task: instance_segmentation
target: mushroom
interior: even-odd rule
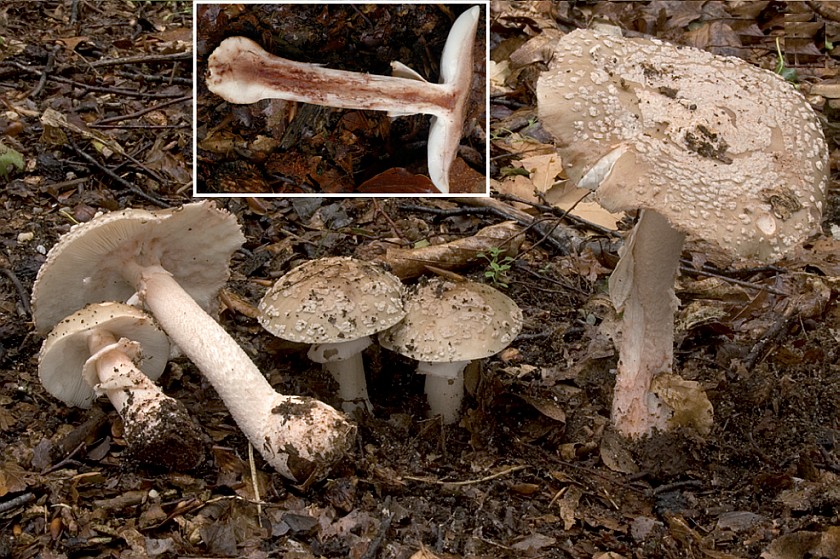
[[[711,428],[711,406],[697,383],[682,381],[672,374],[674,315],[678,303],[673,289],[684,239],[716,262],[746,264],[774,262],[819,228],[825,196],[828,165],[826,144],[816,115],[801,94],[779,76],[732,57],[721,57],[694,48],[673,46],[656,40],[623,37],[578,29],[559,40],[549,70],[540,77],[536,91],[542,125],[554,136],[567,175],[580,187],[592,189],[597,200],[610,211],[640,209],[638,222],[626,241],[608,285],[613,304],[622,315],[618,368],[611,417],[617,431],[632,438],[675,427],[689,417],[701,433]],[[687,399],[667,397],[668,393],[685,389],[693,384],[695,414],[676,409],[667,403]]]
[[[480,10],[480,6],[474,6],[460,15],[453,25],[443,50],[440,64],[441,84],[428,83],[415,72],[398,63],[392,63],[396,76],[382,76],[331,69],[316,64],[296,62],[270,54],[254,41],[240,36],[225,38],[209,57],[207,83],[209,90],[232,104],[247,104],[270,98],[316,104],[340,108],[387,111],[391,117],[421,113],[434,115],[428,139],[428,165],[431,181],[442,192],[449,193],[449,171],[458,149],[472,77],[472,53]]]
[[[361,408],[373,411],[367,390],[362,353],[371,343],[371,336],[394,325],[405,316],[402,302],[403,286],[398,278],[374,264],[347,257],[328,257],[306,262],[287,273],[272,286],[259,303],[259,323],[275,336],[291,341],[312,344],[308,354],[310,359],[323,365],[339,384],[339,396],[342,401],[342,409],[349,413]]]
[[[270,465],[287,478],[302,482],[325,475],[329,468],[348,451],[355,437],[355,429],[340,412],[312,398],[278,394],[236,342],[207,312],[228,276],[228,260],[244,239],[235,218],[210,202],[198,202],[173,209],[154,212],[132,209],[108,213],[73,228],[51,249],[33,287],[33,318],[38,332],[45,334],[62,318],[89,303],[107,300],[126,300],[135,294],[183,353],[190,358],[213,386],[242,431]]]
[[[439,278],[431,278],[412,287],[406,297],[406,315],[402,322],[379,334],[379,342],[382,347],[419,361],[417,372],[426,375],[425,392],[432,416],[440,415],[446,425],[458,421],[464,392],[463,371],[471,361],[491,356],[506,348],[521,330],[523,319],[521,310],[509,297],[487,285],[469,281],[455,282]]]
[[[203,461],[204,451],[201,432],[182,403],[165,395],[153,381],[160,377],[166,366],[170,349],[169,339],[148,314],[138,309],[121,303],[107,302],[87,306],[58,323],[43,342],[39,358],[39,378],[48,392],[68,405],[89,408],[98,394],[105,393],[124,421],[124,435],[130,455],[139,462],[178,471],[193,469]]]

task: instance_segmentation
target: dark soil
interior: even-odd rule
[[[359,438],[353,453],[324,480],[302,489],[286,482],[256,455],[252,470],[246,441],[209,385],[187,359],[173,359],[160,382],[165,392],[183,403],[205,433],[205,461],[194,471],[161,471],[132,460],[124,439],[125,427],[106,399],[86,410],[67,407],[42,390],[37,374],[38,339],[31,324],[28,293],[46,252],[73,223],[116,208],[174,206],[190,200],[190,104],[174,103],[117,124],[143,125],[103,130],[134,158],[107,152],[78,129],[190,95],[188,44],[177,39],[193,20],[190,2],[81,1],[74,17],[71,2],[21,2],[0,0],[0,128],[3,144],[23,155],[24,169],[10,168],[0,205],[0,558],[135,557],[431,558],[440,557],[657,558],[840,558],[840,309],[837,305],[840,247],[830,234],[838,219],[835,181],[826,213],[825,234],[771,269],[701,273],[691,266],[680,276],[676,372],[703,385],[715,408],[715,427],[706,438],[684,430],[630,445],[610,431],[609,411],[616,356],[609,336],[616,318],[604,290],[615,257],[615,238],[564,220],[560,229],[585,240],[576,251],[549,246],[530,231],[510,269],[493,276],[524,311],[525,328],[509,349],[469,370],[463,419],[453,427],[425,417],[422,382],[410,361],[374,346],[364,352],[374,416],[358,416]],[[345,198],[219,198],[216,203],[236,214],[248,241],[235,255],[219,318],[278,390],[337,402],[334,382],[306,358],[306,347],[278,341],[259,326],[252,312],[269,284],[300,262],[321,256],[360,254],[381,239],[405,246],[463,238],[502,218],[479,208],[441,200]],[[786,65],[797,70],[803,92],[836,79],[836,8],[830,3],[754,2],[752,13],[729,14],[736,2],[494,2],[492,53],[500,63],[530,36],[585,25],[594,15],[614,20],[627,29],[731,51],[770,69],[775,65],[775,36],[794,20],[812,24],[813,34],[798,42]],[[510,90],[494,101],[494,179],[521,153],[510,148],[509,135],[527,130],[539,141],[532,91],[540,62],[531,62],[507,80]],[[835,108],[812,95],[835,152]],[[49,129],[40,120],[47,107],[66,115],[75,128]],[[176,57],[96,67],[89,62],[162,54]],[[488,282],[486,260],[460,273]],[[52,51],[55,60],[44,87],[34,92]],[[122,90],[172,94],[168,98],[127,97]]]

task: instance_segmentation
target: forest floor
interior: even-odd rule
[[[36,273],[59,236],[99,211],[176,206],[192,200],[192,10],[191,2],[43,1],[0,0],[0,143],[21,156],[0,155],[0,170],[8,176],[0,201],[0,558],[171,557],[389,558],[524,557],[592,559],[692,558],[840,559],[840,311],[840,243],[830,235],[840,222],[836,180],[831,181],[823,234],[769,269],[695,269],[689,253],[676,289],[680,300],[675,371],[703,386],[715,410],[712,432],[702,437],[687,429],[629,444],[610,430],[609,413],[617,356],[610,336],[617,321],[605,289],[621,241],[595,212],[596,227],[559,218],[556,209],[528,196],[536,189],[548,192],[557,177],[519,171],[552,144],[536,118],[535,79],[545,63],[535,38],[568,32],[599,17],[629,30],[734,55],[771,70],[778,65],[775,37],[784,36],[785,67],[796,70],[801,90],[822,117],[837,177],[837,99],[840,11],[830,2],[562,2],[493,2],[491,12],[491,130],[491,171],[496,201],[392,198],[216,198],[240,222],[247,242],[234,256],[219,318],[279,392],[314,396],[336,405],[335,383],[306,357],[306,347],[278,341],[259,326],[252,311],[270,283],[302,261],[334,254],[378,258],[386,246],[414,247],[473,237],[483,228],[514,217],[525,232],[510,261],[489,251],[456,272],[479,281],[493,281],[524,310],[524,330],[508,349],[469,373],[463,419],[453,426],[426,417],[422,380],[411,361],[373,345],[364,353],[374,414],[358,416],[359,438],[352,452],[326,479],[302,489],[281,478],[257,455],[251,467],[247,442],[214,392],[188,359],[173,360],[160,382],[165,392],[183,402],[206,436],[206,460],[194,471],[162,472],[127,459],[122,420],[104,398],[88,409],[69,408],[45,392],[38,380],[37,363],[41,340],[33,330],[29,300]],[[556,227],[547,239],[528,223],[537,218]],[[631,219],[623,217],[615,229],[626,230]]]

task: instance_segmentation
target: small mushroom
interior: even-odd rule
[[[440,415],[446,425],[458,421],[464,392],[463,371],[471,361],[491,356],[506,348],[521,330],[523,319],[521,310],[510,298],[488,285],[467,281],[455,282],[439,278],[433,278],[412,287],[406,297],[406,315],[402,322],[379,334],[379,342],[382,347],[419,361],[417,372],[426,375],[425,391],[432,416]]]
[[[121,303],[107,302],[87,306],[58,323],[46,338],[39,355],[39,377],[47,392],[69,405],[89,408],[97,395],[104,392],[124,421],[124,435],[130,455],[139,462],[176,471],[193,469],[204,460],[204,447],[201,433],[182,403],[167,396],[153,382],[164,372],[171,346],[167,336],[145,312]]]
[[[711,428],[712,407],[697,383],[672,376],[675,299],[674,284],[684,240],[716,262],[745,265],[774,262],[819,228],[826,191],[828,167],[827,147],[816,115],[803,96],[779,76],[738,59],[649,39],[623,37],[578,29],[558,41],[550,69],[540,77],[537,87],[539,114],[544,127],[554,136],[567,176],[580,187],[592,189],[597,200],[610,211],[640,210],[639,220],[624,245],[608,286],[613,304],[622,315],[619,361],[611,417],[618,432],[634,438],[686,424],[686,417],[702,434]],[[675,410],[666,401],[691,402],[695,410]],[[694,398],[668,398],[667,393],[692,389]]]
[[[386,111],[393,117],[420,113],[434,115],[428,139],[428,164],[431,181],[442,192],[449,193],[449,170],[458,150],[472,78],[472,53],[480,10],[476,6],[465,11],[454,23],[443,50],[440,67],[441,84],[428,83],[415,72],[398,63],[392,63],[397,76],[382,76],[331,69],[315,64],[296,62],[270,54],[252,40],[238,36],[225,39],[209,57],[207,84],[209,90],[231,103],[246,104],[272,98],[343,108]]]
[[[300,482],[326,475],[331,465],[344,456],[355,438],[355,427],[339,412],[316,399],[278,394],[242,349],[208,313],[229,273],[228,260],[244,239],[234,217],[207,201],[154,212],[136,209],[107,213],[75,227],[51,249],[33,287],[33,318],[38,332],[45,334],[62,318],[92,302],[107,300],[124,301],[136,296],[185,355],[190,358],[213,386],[244,434],[270,465],[287,478]]]
[[[294,342],[313,344],[308,353],[309,358],[323,365],[339,384],[339,396],[342,401],[342,409],[348,413],[360,408],[372,411],[372,406],[368,395],[362,355],[362,351],[371,344],[371,336],[396,324],[405,316],[402,300],[403,286],[399,279],[376,265],[348,257],[328,257],[303,263],[279,279],[259,302],[259,323],[275,336]]]

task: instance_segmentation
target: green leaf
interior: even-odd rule
[[[0,143],[0,173],[5,181],[7,180],[10,172],[15,168],[19,171],[24,170],[24,160],[22,154]]]

